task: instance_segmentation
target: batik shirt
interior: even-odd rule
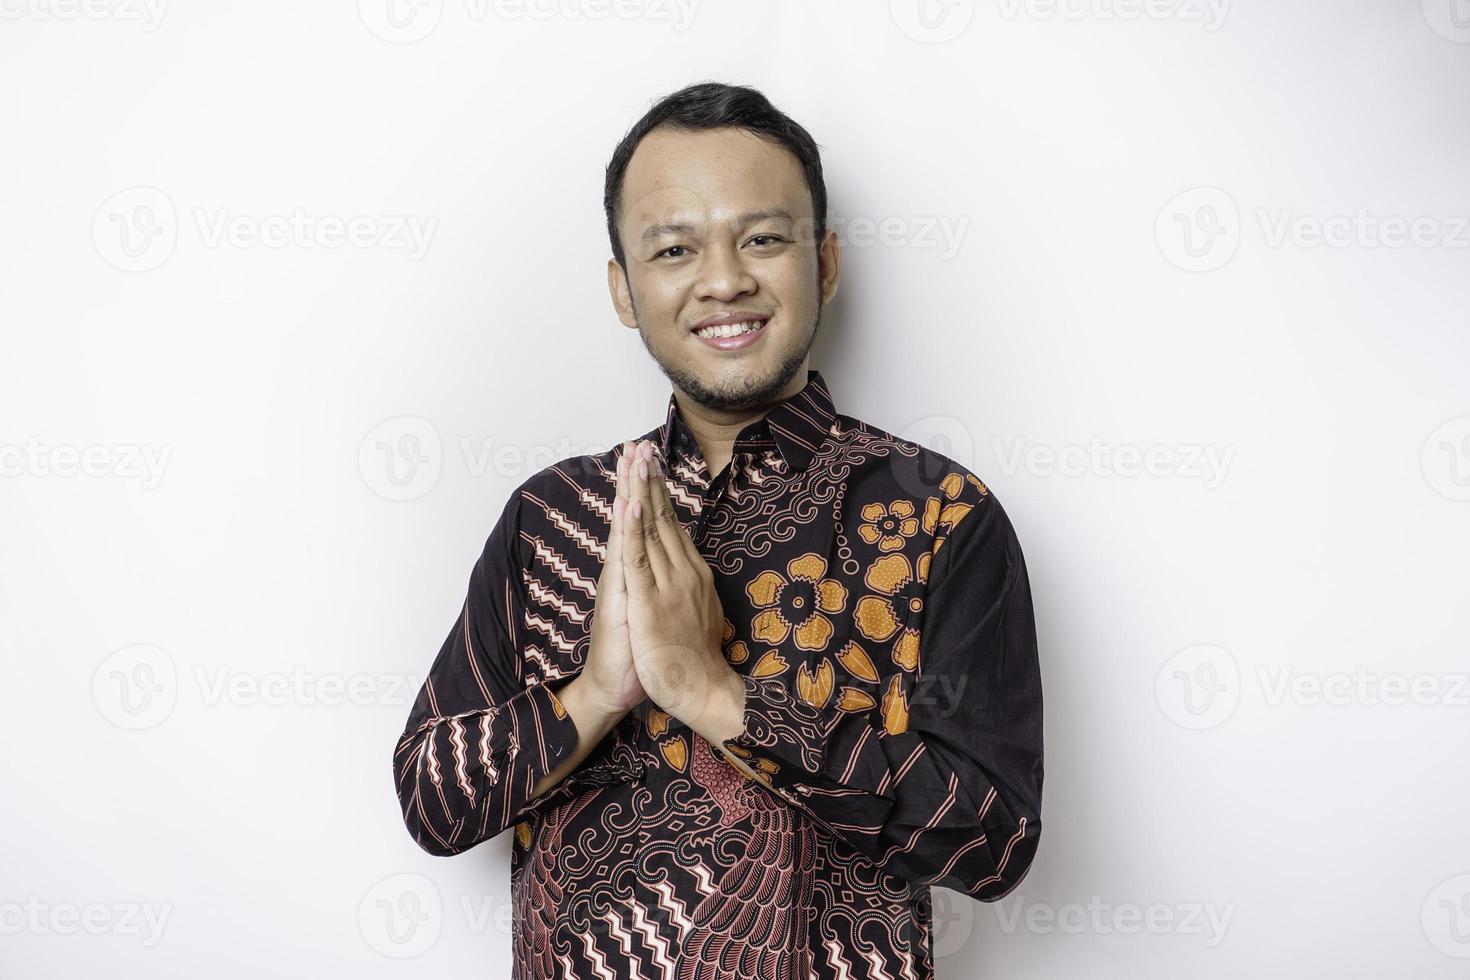
[[[711,567],[724,612],[722,652],[744,683],[744,731],[723,744],[755,773],[749,776],[689,727],[645,699],[561,783],[534,800],[533,785],[577,749],[577,728],[555,692],[585,666],[598,579],[607,550],[619,448],[563,460],[530,477],[511,495],[469,577],[468,596],[420,691],[393,756],[397,790],[409,833],[431,855],[456,855],[510,828],[513,972],[516,978],[932,978],[931,884],[991,902],[1012,890],[1028,871],[1039,843],[1043,764],[1041,687],[1029,581],[1017,535],[995,495],[967,468],[936,452],[840,413],[819,371],[809,371],[804,389],[740,430],[728,465],[713,476],[672,395],[663,424],[638,438],[653,440],[679,519]]]

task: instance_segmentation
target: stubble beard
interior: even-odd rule
[[[650,356],[671,383],[697,404],[713,410],[738,411],[766,405],[779,399],[787,386],[801,368],[815,340],[821,320],[823,304],[819,302],[816,314],[805,343],[788,355],[771,375],[765,378],[744,378],[744,383],[738,390],[718,389],[708,386],[696,374],[666,362],[650,344],[633,301],[633,309],[640,337]]]

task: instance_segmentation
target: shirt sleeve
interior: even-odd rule
[[[881,706],[862,713],[814,706],[779,679],[745,678],[744,732],[724,742],[774,793],[808,815],[888,873],[917,884],[937,884],[991,902],[1013,890],[1028,871],[1039,842],[1043,771],[1042,696],[1033,611],[1026,568],[1015,532],[997,499],[987,493],[951,529],[932,558],[919,650],[906,724],[885,724]]]
[[[576,726],[554,691],[567,679],[525,683],[522,675],[524,585],[518,551],[520,489],[509,500],[472,571],[462,612],[447,636],[415,701],[393,757],[397,791],[407,829],[426,852],[441,856],[459,853],[493,837],[529,812],[562,802],[581,788],[574,772],[536,800],[529,797],[537,780],[574,752],[579,741]]]

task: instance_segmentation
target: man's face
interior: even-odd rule
[[[647,135],[634,153],[624,179],[619,231],[626,258],[626,277],[615,261],[608,262],[609,287],[623,324],[638,329],[646,348],[672,382],[702,406],[725,410],[749,408],[776,400],[804,367],[823,305],[835,294],[839,258],[835,234],[828,232],[818,250],[811,199],[798,160],[789,151],[733,127],[693,133],[664,127]],[[703,338],[695,331],[708,317],[733,312],[766,322],[754,333],[732,338]]]

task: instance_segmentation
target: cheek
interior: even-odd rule
[[[766,269],[760,278],[762,289],[779,299],[782,307],[789,310],[804,310],[815,306],[818,298],[816,292],[818,286],[815,265],[802,257]]]
[[[650,277],[644,279],[634,291],[634,299],[643,318],[645,327],[658,331],[666,330],[676,322],[687,292],[686,284],[676,281],[671,277]]]

